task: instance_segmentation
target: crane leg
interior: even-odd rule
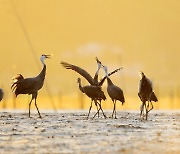
[[[100,107],[93,117],[93,119],[94,119],[100,110]]]
[[[117,119],[116,114],[116,99],[114,103],[115,113],[115,119]]]
[[[140,119],[143,118],[144,114],[144,112],[145,102],[142,102],[142,105],[140,107]]]
[[[147,106],[145,106],[146,116],[145,114],[146,118],[149,111],[149,100]],[[147,118],[146,119],[147,121]]]
[[[35,97],[35,105],[39,115],[39,118],[43,118],[42,117],[37,106],[36,99]]]
[[[113,99],[113,102],[114,106],[113,108],[112,119],[114,114],[115,108],[115,104]]]
[[[149,108],[149,102],[148,100],[147,111]]]
[[[151,104],[151,109],[147,111],[149,112],[154,108],[152,102],[150,102]]]
[[[97,107],[97,111],[93,117],[93,120],[95,118],[98,113],[98,117],[99,119],[99,115],[100,107],[99,110],[97,105],[99,104],[96,100],[95,103]]]
[[[99,104],[98,102],[101,112],[102,110],[102,113],[105,119],[106,119],[106,116],[103,111],[101,104],[101,99]]]
[[[95,117],[99,112],[101,110],[103,114],[104,118],[106,118],[106,115],[105,115],[101,106],[101,100],[99,104],[96,100],[96,102],[99,106],[99,108],[95,115],[93,116],[93,120]]]
[[[146,112],[150,112],[153,108],[153,106],[151,100],[152,92],[149,97],[148,106],[148,110],[147,108],[148,111]],[[151,102],[151,109],[149,111],[149,105]]]
[[[29,104],[29,119],[30,117],[30,109],[33,98],[33,95]]]
[[[37,105],[36,101],[37,97],[37,93],[34,94],[35,102],[35,106],[38,112],[39,116],[39,118],[42,118],[38,108]]]
[[[140,120],[142,115],[143,109],[144,106],[143,105],[143,102],[140,107]]]
[[[146,103],[145,103],[146,115],[145,114],[146,117],[146,121],[148,118],[148,112],[149,104],[149,100],[148,102],[148,106],[146,108]]]
[[[94,101],[97,108],[98,119],[99,117],[99,110],[101,109],[98,109],[98,105],[97,101]],[[93,116],[93,118],[94,118],[94,117]]]
[[[92,101],[91,99],[91,103],[88,114],[87,118],[88,120],[89,116],[92,106]]]
[[[97,109],[98,117],[99,119],[99,110],[97,105]]]

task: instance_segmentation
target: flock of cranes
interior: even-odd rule
[[[85,70],[75,65],[70,64],[65,62],[61,62],[61,64],[64,68],[72,70],[76,72],[86,79],[89,83],[91,85],[82,86],[81,83],[81,79],[79,78],[78,77],[77,82],[79,86],[80,91],[85,94],[90,98],[91,98],[91,103],[88,114],[87,118],[90,118],[89,117],[93,102],[94,102],[97,108],[97,111],[93,117],[94,118],[97,114],[99,118],[99,111],[101,110],[104,117],[105,119],[107,115],[105,115],[101,105],[102,100],[106,101],[106,97],[102,89],[103,84],[106,79],[107,81],[107,91],[109,96],[112,100],[114,107],[113,106],[112,118],[117,118],[116,115],[116,101],[119,100],[122,104],[122,106],[125,102],[125,98],[122,89],[114,84],[110,78],[110,76],[114,74],[122,69],[122,67],[119,68],[109,73],[108,72],[108,68],[102,64],[100,60],[96,57],[97,67],[98,65],[94,78]],[[50,58],[50,55],[47,55],[43,54],[40,58],[43,67],[41,71],[36,77],[32,78],[24,78],[21,74],[17,74],[16,76],[12,78],[12,82],[11,87],[12,91],[16,97],[20,94],[25,94],[32,95],[29,104],[29,118],[30,116],[30,110],[32,101],[34,100],[36,109],[37,109],[40,119],[41,115],[38,108],[36,100],[37,100],[38,92],[43,86],[45,78],[46,72],[46,65],[44,61],[45,59]],[[142,104],[140,108],[140,119],[145,117],[146,121],[148,117],[148,113],[153,109],[153,106],[152,101],[157,102],[158,100],[153,90],[152,82],[147,78],[143,72],[141,72],[141,77],[142,77],[140,81],[139,88],[138,96],[142,102]],[[106,75],[103,78],[98,81],[99,71],[102,67]],[[0,89],[0,102],[3,98],[4,93],[2,89]],[[151,108],[149,110],[149,108],[151,104]]]

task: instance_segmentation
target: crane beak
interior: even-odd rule
[[[96,58],[97,63],[102,64],[100,60],[99,62],[99,60],[96,56],[95,60]]]
[[[51,55],[45,55],[46,58],[51,58]]]

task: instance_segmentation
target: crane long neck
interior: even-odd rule
[[[109,77],[107,77],[107,81],[108,85],[113,85],[113,83]]]
[[[43,81],[45,79],[46,71],[46,66],[44,62],[42,62],[43,64],[43,68],[39,75],[38,75]]]
[[[42,57],[40,59],[43,65],[45,65],[44,61],[45,59],[46,58]]]
[[[81,81],[77,82],[79,83],[79,87],[80,91],[84,93],[83,86],[82,88]]]
[[[113,84],[110,78],[109,77],[108,72],[109,71],[105,70],[107,81],[108,85],[113,85]]]
[[[95,74],[94,79],[95,84],[98,84],[98,77],[100,68],[99,65]]]
[[[108,79],[109,77],[108,72],[106,68],[105,73],[105,75]]]
[[[100,71],[101,66],[98,65],[97,71],[96,71],[95,75],[98,75],[99,73],[99,69]]]

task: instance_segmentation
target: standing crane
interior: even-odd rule
[[[81,84],[81,80],[79,77],[77,81],[79,85],[79,88],[83,94],[84,92],[90,99],[91,97],[91,104],[88,114],[87,119],[89,116],[92,105],[93,100],[97,106],[98,103],[99,105],[99,106],[102,112],[104,117],[106,118],[106,117],[103,111],[101,105],[96,101],[99,100],[106,100],[106,98],[103,91],[102,91],[101,87],[92,85],[83,86],[83,88]],[[93,119],[95,117],[94,115]]]
[[[142,102],[142,104],[140,108],[140,119],[144,114],[144,109],[145,107],[145,111],[146,121],[148,117],[148,113],[153,109],[153,106],[152,101],[157,102],[158,100],[153,90],[153,86],[151,80],[147,78],[143,72],[140,72],[141,78],[139,85],[139,90],[138,95],[140,99]],[[148,105],[146,107],[146,101],[148,101]],[[149,110],[149,104],[151,104],[151,108]]]
[[[97,86],[101,87],[103,84],[106,78],[107,77],[102,78],[99,83],[98,81],[98,77],[99,71],[102,65],[100,61],[99,61],[97,57],[96,56],[97,66],[98,64],[97,70],[93,79],[90,74],[85,70],[75,65],[70,64],[65,62],[61,62],[61,64],[64,68],[73,70],[74,71],[78,73],[82,76],[88,81],[90,85]],[[115,73],[121,69],[117,69],[113,71],[114,72],[109,73],[109,76]],[[96,99],[95,104],[97,107],[98,114],[99,116],[99,112],[98,107],[96,102],[98,101]],[[101,109],[101,100],[103,99],[98,99],[100,103],[98,103]],[[89,109],[89,114],[90,112],[92,107],[92,103],[91,101],[91,105]]]
[[[4,93],[2,89],[0,87],[0,101],[3,99]]]
[[[43,86],[46,73],[46,63],[45,65],[44,61],[46,58],[50,58],[50,55],[47,55],[43,54],[40,58],[41,61],[43,65],[43,68],[41,72],[36,77],[32,78],[24,78],[21,74],[17,74],[12,80],[12,83],[11,88],[16,97],[20,94],[25,94],[32,95],[32,97],[29,104],[29,118],[30,116],[30,109],[32,101],[35,100],[35,106],[38,112],[40,118],[42,118],[38,108],[37,105],[36,101],[38,94],[38,92]]]
[[[109,79],[108,71],[106,66],[103,66],[103,68],[105,72],[107,80],[107,85],[108,83],[107,90],[108,94],[111,99],[112,99],[114,106],[112,115],[112,119],[115,112],[115,119],[117,119],[116,114],[116,102],[118,99],[121,103],[122,101],[122,106],[125,102],[125,100],[123,92],[118,86],[114,85],[110,78]],[[121,68],[122,70],[122,67]]]

